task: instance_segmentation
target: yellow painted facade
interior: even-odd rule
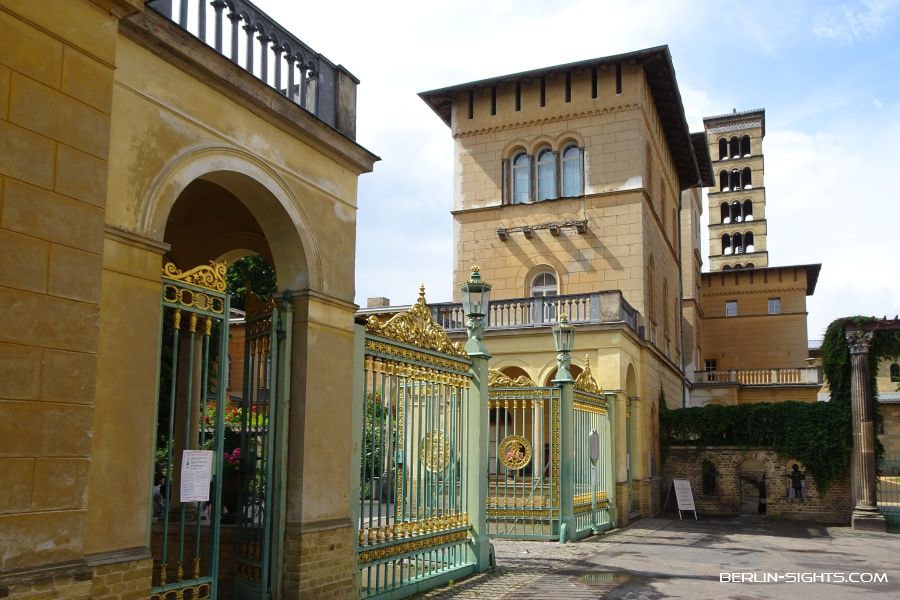
[[[0,488],[8,492],[0,502],[0,586],[13,598],[33,596],[35,576],[52,577],[60,598],[149,597],[153,567],[149,554],[158,375],[161,277],[164,257],[185,269],[215,260],[256,253],[269,257],[277,268],[279,289],[292,290],[294,308],[291,404],[287,466],[283,597],[344,597],[354,589],[354,528],[350,521],[350,418],[354,272],[357,179],[378,158],[137,0],[55,2],[52,11],[39,2],[0,1],[0,293],[5,318],[0,338]]]

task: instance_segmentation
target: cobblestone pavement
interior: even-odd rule
[[[818,524],[745,518],[686,521],[658,518],[641,520],[623,529],[575,543],[537,542],[495,540],[496,569],[416,597],[445,600],[493,599],[522,600],[562,598],[568,600],[606,598],[614,600],[656,600],[662,598],[741,600],[812,598],[819,600],[851,598],[900,599],[900,534],[856,533],[846,527],[826,527]],[[853,573],[885,574],[887,582],[836,582],[838,572],[846,579]],[[764,577],[792,577],[796,573],[818,574],[819,582],[761,582]],[[721,583],[720,573],[744,573],[756,582]]]

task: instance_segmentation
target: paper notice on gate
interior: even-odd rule
[[[182,457],[180,489],[180,502],[209,501],[213,452],[204,450],[185,450]]]

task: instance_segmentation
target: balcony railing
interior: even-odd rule
[[[345,68],[335,65],[283,28],[263,11],[247,0],[148,0],[146,5],[175,23],[283,95],[351,138],[355,137],[355,88],[358,82]],[[345,106],[338,105],[341,98]]]
[[[487,330],[513,329],[548,326],[556,324],[560,314],[566,314],[572,324],[624,323],[637,333],[640,315],[623,297],[619,290],[593,293],[545,297],[535,297],[494,300],[490,302],[486,323]],[[465,331],[465,317],[461,303],[442,303],[430,305],[434,319],[449,332]]]
[[[694,373],[693,381],[695,384],[714,383],[735,384],[751,386],[758,385],[819,385],[823,383],[821,369],[814,367],[805,368],[788,368],[745,370],[726,370],[698,371]]]

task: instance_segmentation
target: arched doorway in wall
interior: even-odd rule
[[[738,470],[740,495],[740,503],[739,514],[748,516],[757,515],[766,515],[766,498],[769,484],[773,483],[766,480],[766,468],[764,463],[756,459],[747,459],[741,463]]]
[[[633,490],[633,470],[632,461],[637,459],[636,449],[637,431],[637,419],[635,414],[638,407],[638,392],[635,369],[633,364],[629,364],[626,371],[626,383],[625,387],[626,395],[625,426],[625,455],[624,460],[626,467],[626,480],[631,501],[630,511],[635,512],[639,511],[639,502]]]
[[[304,249],[293,219],[273,193],[252,176],[232,171],[216,171],[194,178],[157,205],[151,221],[170,247],[164,258],[161,352],[157,436],[155,485],[160,491],[152,509],[153,594],[164,594],[176,588],[187,597],[258,599],[279,596],[280,564],[275,558],[283,545],[283,532],[279,526],[285,503],[274,491],[286,487],[287,440],[282,423],[289,396],[289,363],[292,319],[290,298],[248,296],[242,313],[227,311],[229,298],[219,280],[226,267],[208,264],[255,254],[274,267],[283,288],[310,282]],[[205,456],[212,461],[212,479],[206,484],[198,475],[198,500],[181,502],[181,482],[189,478],[189,462]],[[225,317],[208,325],[207,316],[215,316],[214,305],[204,298],[214,296],[212,287],[220,288],[227,308]],[[237,380],[227,377],[226,363],[240,349],[244,376]],[[229,346],[229,322],[240,321],[245,333],[243,347]]]
[[[574,381],[579,376],[583,372],[583,368],[577,365],[573,364],[569,366],[569,371]],[[550,386],[554,385],[553,381],[556,377],[558,369],[554,367],[545,379],[544,386]]]

